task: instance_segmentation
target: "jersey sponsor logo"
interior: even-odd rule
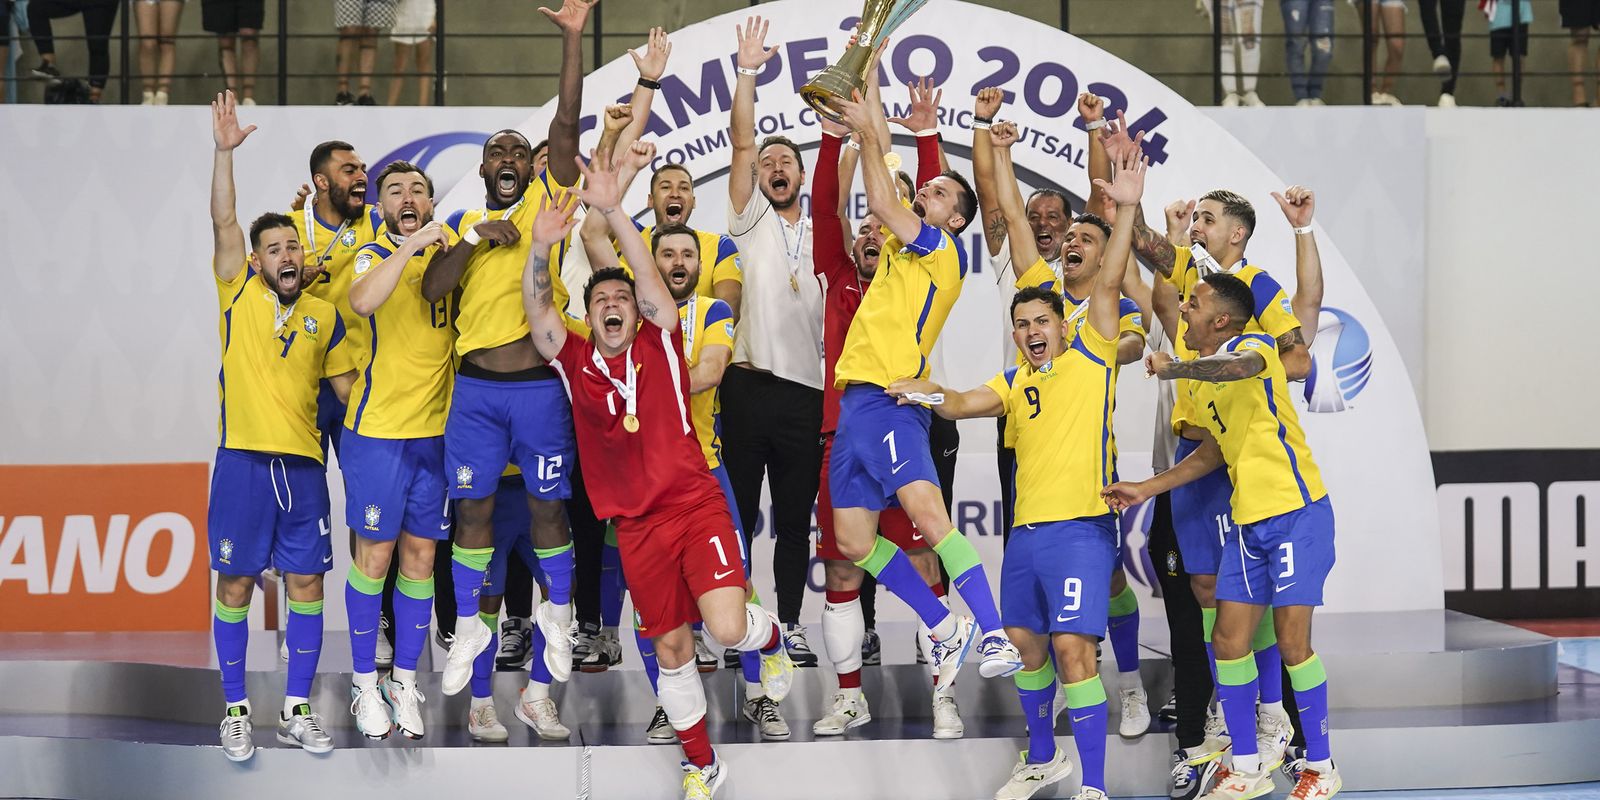
[[[379,529],[381,517],[381,507],[375,504],[368,504],[364,510],[364,521],[366,530],[375,531]]]
[[[318,323],[316,319],[308,314],[303,317],[303,325],[306,333],[310,335],[315,335],[318,331]]]
[[[1304,383],[1303,395],[1308,411],[1322,413],[1340,412],[1347,409],[1370,381],[1373,370],[1373,352],[1368,332],[1355,317],[1342,309],[1324,306],[1319,321],[1317,334],[1311,347],[1312,369]]]
[[[456,485],[458,489],[468,489],[473,488],[473,471],[471,467],[466,465],[462,465],[457,467],[455,474],[456,478]]]

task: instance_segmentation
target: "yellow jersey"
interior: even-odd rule
[[[863,383],[886,387],[898,379],[929,377],[928,357],[959,294],[968,268],[965,252],[947,232],[922,222],[921,232],[913,243],[903,243],[891,235],[884,244],[879,267],[850,326],[835,371],[835,388],[843,388],[850,383]]]
[[[1253,317],[1246,323],[1245,334],[1264,333],[1274,340],[1300,326],[1287,296],[1278,282],[1262,269],[1243,260],[1232,274],[1248,285],[1254,297]],[[1189,247],[1175,247],[1176,254],[1171,276],[1164,279],[1177,289],[1180,302],[1187,302],[1202,279]],[[1203,426],[1192,400],[1195,387],[1189,386],[1191,381],[1179,380],[1174,388],[1175,401],[1171,420],[1174,433],[1180,433],[1183,425]],[[1193,360],[1198,354],[1186,346],[1183,338],[1188,324],[1180,317],[1173,349],[1177,360]]]
[[[701,266],[695,293],[703,297],[714,297],[713,288],[716,283],[731,280],[743,284],[742,266],[737,246],[730,236],[695,229]],[[635,222],[640,228],[640,233],[649,249],[654,226],[640,226]],[[619,252],[619,264],[623,269],[631,270],[625,258],[621,257]]]
[[[1077,310],[1088,298],[1080,300],[1066,291],[1059,277],[1046,261],[1040,258],[1017,280],[1015,287],[1017,291],[1036,286],[1055,291],[1062,295],[1069,317],[1082,315]],[[1128,297],[1119,295],[1119,334],[1135,333],[1142,339],[1145,335],[1141,313],[1136,303]],[[1018,366],[1026,365],[1026,360],[1020,349],[1016,356]],[[1069,336],[1075,328],[1069,328]],[[1065,343],[1070,346],[1070,341]]]
[[[229,449],[304,456],[322,462],[323,454],[316,422],[319,380],[355,370],[342,321],[334,305],[307,293],[286,308],[255,270],[246,268],[228,282],[217,277],[221,366],[219,373],[219,446]]]
[[[522,234],[517,242],[508,246],[498,246],[486,241],[479,244],[471,255],[461,279],[457,325],[456,351],[462,355],[507,344],[528,336],[530,331],[522,300],[522,277],[531,244],[531,226],[541,207],[552,202],[565,189],[547,170],[534,177],[521,198],[509,208],[501,210],[483,208],[458,210],[445,221],[450,247],[457,246],[463,234],[481,221],[509,219]],[[560,276],[561,262],[568,246],[565,240],[551,248],[549,263],[552,279],[555,308],[566,309],[570,295]]]
[[[345,324],[347,335],[351,337],[352,353],[362,350],[358,329],[364,326],[365,320],[355,313],[349,303],[349,288],[354,278],[353,264],[357,254],[363,246],[378,239],[385,227],[379,207],[368,204],[355,219],[330,225],[317,216],[308,202],[304,209],[287,214],[294,222],[305,256],[305,268],[323,270],[305,292],[334,304]]]
[[[1099,492],[1114,481],[1114,439],[1112,419],[1117,371],[1117,341],[1103,337],[1081,317],[1067,350],[1035,371],[1029,366],[1009,368],[985,384],[1003,400],[1008,438],[1015,437],[1015,525],[1035,524],[1104,515],[1111,512]]]
[[[1287,513],[1319,500],[1327,494],[1290,398],[1288,381],[1273,338],[1257,332],[1236,337],[1223,346],[1226,352],[1255,351],[1265,359],[1265,368],[1255,376],[1243,380],[1211,383],[1196,381],[1193,397],[1201,424],[1211,432],[1221,448],[1234,487],[1231,502],[1235,523],[1246,524]]]
[[[683,332],[685,358],[690,368],[697,366],[705,347],[720,345],[732,349],[734,344],[734,324],[730,307],[724,301],[695,295],[677,305]],[[719,428],[720,400],[718,387],[690,395],[691,415],[708,468],[713,469],[721,465]]]
[[[391,439],[425,438],[443,435],[454,370],[452,352],[455,337],[451,317],[451,294],[432,304],[422,297],[421,281],[437,246],[431,246],[409,259],[393,292],[366,320],[367,353],[351,392],[344,421],[346,427],[363,436]],[[379,240],[365,245],[354,261],[353,272],[357,278],[376,268],[399,247],[387,232]]]

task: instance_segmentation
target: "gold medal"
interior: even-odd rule
[[[630,433],[636,433],[640,426],[638,418],[633,414],[626,414],[623,419],[623,426],[626,431]]]
[[[790,276],[790,284],[792,292],[798,293],[800,288],[797,279],[792,273]]]

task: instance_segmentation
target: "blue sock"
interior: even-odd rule
[[[246,687],[246,667],[245,660],[248,641],[248,604],[242,608],[232,608],[214,601],[213,637],[225,700],[230,705],[244,702],[247,698]]]
[[[1329,727],[1329,712],[1327,694],[1327,680],[1324,667],[1318,656],[1314,653],[1308,660],[1298,665],[1290,665],[1288,669],[1298,708],[1301,728],[1304,734],[1306,743],[1306,760],[1313,762],[1330,760]]]
[[[601,623],[603,627],[614,628],[619,627],[623,603],[625,588],[621,566],[620,552],[614,543],[608,541],[604,546],[602,552],[600,580],[600,607]]]
[[[740,655],[740,664],[743,677],[747,683],[761,683],[761,654],[754,651],[742,651]]]
[[[1282,664],[1278,646],[1274,644],[1262,650],[1256,650],[1254,654],[1259,680],[1259,698],[1261,703],[1281,703],[1283,699],[1282,692]]]
[[[649,681],[652,687],[652,692],[659,696],[658,682],[659,678],[659,666],[654,649],[653,641],[644,636],[635,628],[636,643]]]
[[[1123,591],[1111,599],[1108,610],[1108,631],[1118,671],[1124,673],[1137,671],[1139,667],[1138,644],[1140,615],[1137,598],[1130,585],[1124,587]]]
[[[529,664],[529,674],[530,680],[549,685],[553,679],[544,658],[547,641],[539,626],[534,624],[531,642],[531,660]]]
[[[1103,684],[1097,675],[1086,680],[1065,686],[1073,734],[1073,739],[1078,751],[1082,774],[1082,786],[1105,790],[1105,755],[1107,728],[1107,704]]]
[[[452,545],[451,571],[458,618],[470,617],[479,611],[478,598],[484,582],[488,565],[493,553],[493,548],[464,548],[459,545]],[[496,624],[489,624],[490,629],[495,629]]]
[[[985,633],[1001,631],[1000,617],[991,588],[978,553],[971,543],[958,531],[952,530],[933,548],[945,570],[953,579],[951,584],[966,603],[980,630]]]
[[[286,632],[286,640],[289,652],[287,672],[286,697],[310,697],[323,639],[323,600],[301,602],[290,600]]]
[[[1036,670],[1015,672],[1014,679],[1026,721],[1029,737],[1027,763],[1045,763],[1055,757],[1056,749],[1053,729],[1054,718],[1051,712],[1056,688],[1055,676],[1050,664],[1046,663]]]
[[[1256,708],[1259,681],[1253,656],[1249,654],[1241,658],[1217,661],[1218,676],[1217,691],[1222,708],[1227,729],[1232,741],[1234,758],[1257,755],[1256,734],[1257,713]]]
[[[558,605],[569,605],[572,599],[572,580],[574,569],[573,545],[569,543],[558,548],[544,549],[534,549],[545,576],[549,602]]]
[[[950,611],[933,593],[903,551],[879,535],[867,558],[855,563],[872,575],[883,586],[909,605],[925,625],[936,631],[950,615]]]
[[[424,580],[413,580],[402,574],[397,579],[396,591],[393,598],[396,630],[393,666],[398,669],[415,670],[422,651],[426,645],[432,611],[434,591],[434,582],[431,576]]]
[[[498,652],[498,642],[497,621],[488,615],[480,613],[480,617],[492,632],[489,646],[474,659],[470,684],[473,698],[485,698],[492,697],[492,679],[495,668],[495,659]]]
[[[347,579],[345,590],[345,600],[351,645],[353,672],[363,674],[375,672],[375,654],[377,637],[382,635],[379,629],[379,618],[381,614],[383,580],[369,578],[352,563]]]

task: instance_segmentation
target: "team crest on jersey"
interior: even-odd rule
[[[352,229],[346,229],[342,235],[340,240],[343,245],[347,247],[354,246],[356,242],[356,232]]]
[[[309,315],[303,316],[303,323],[305,331],[312,336],[318,333],[318,324],[315,318]]]
[[[1169,550],[1166,556],[1166,565],[1169,576],[1175,576],[1179,573],[1177,569],[1178,563],[1178,555],[1175,551]]]
[[[218,550],[219,560],[223,563],[231,563],[231,558],[234,547],[231,539],[223,538],[218,545]]]
[[[474,474],[471,466],[461,465],[456,470],[456,484],[458,489],[467,489],[472,488]]]
[[[725,334],[730,338],[733,338],[735,334],[735,327],[733,322],[729,321],[724,323]]]
[[[381,509],[378,505],[372,504],[368,504],[364,510],[364,518],[366,530],[378,530],[381,517]]]
[[[1287,297],[1282,297],[1279,302],[1281,309],[1286,313],[1293,314],[1291,303]]]

